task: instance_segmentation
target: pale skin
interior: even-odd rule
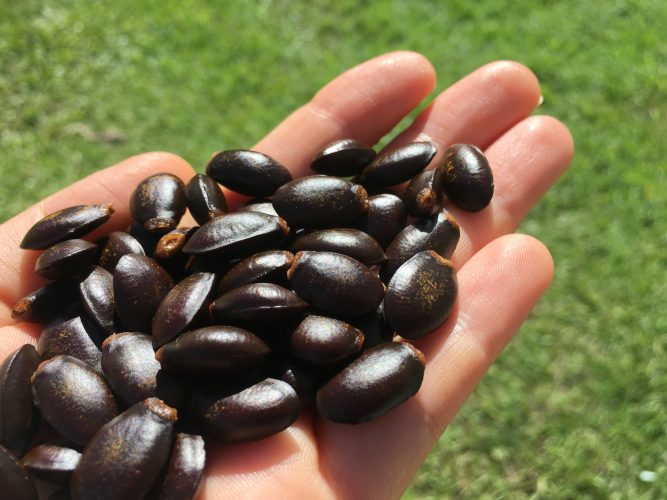
[[[373,422],[354,426],[327,423],[307,411],[288,430],[259,442],[235,445],[207,445],[207,469],[201,499],[233,498],[384,499],[398,498],[409,484],[432,447],[496,357],[515,334],[551,282],[554,270],[551,254],[542,243],[531,237],[513,233],[526,215],[569,166],[573,153],[573,141],[566,127],[554,118],[531,114],[539,102],[540,88],[534,73],[518,63],[503,61],[485,65],[442,92],[388,147],[416,140],[433,140],[441,152],[453,143],[472,143],[483,149],[490,162],[495,178],[495,194],[490,206],[475,214],[450,208],[461,225],[461,240],[452,259],[458,271],[459,299],[450,318],[430,337],[414,342],[427,358],[424,382],[418,394],[400,407]],[[423,101],[435,86],[435,69],[423,56],[410,52],[394,52],[372,59],[340,75],[317,93],[311,101],[290,115],[252,149],[268,154],[288,167],[295,177],[309,174],[309,162],[317,151],[336,139],[351,137],[372,145],[395,127],[402,118]],[[18,245],[28,228],[45,215],[74,204],[113,203],[116,210],[112,220],[91,236],[127,227],[130,220],[128,202],[133,186],[152,173],[171,172],[186,181],[193,175],[193,168],[176,155],[158,152],[135,156],[90,176],[40,202],[0,226],[0,360],[25,343],[37,343],[40,325],[14,322],[10,308],[20,298],[44,283],[34,273],[34,263],[40,252],[20,250]],[[227,193],[232,206],[240,201],[240,197]]]

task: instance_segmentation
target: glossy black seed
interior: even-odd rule
[[[474,212],[482,210],[490,203],[494,190],[493,174],[488,161],[480,149],[475,146],[467,144],[455,144],[445,151],[441,166],[444,191],[452,203],[463,210]]]
[[[393,193],[382,193],[368,198],[368,211],[357,223],[356,228],[368,234],[377,240],[380,245],[384,248],[388,246],[397,234],[405,227],[407,218],[405,205],[402,199]]]
[[[141,181],[132,194],[130,201],[130,209],[133,219],[142,225],[144,229],[152,233],[162,234],[176,228],[187,207],[187,201],[185,195],[183,182],[176,176],[166,173],[159,173],[151,176]]]
[[[295,317],[309,306],[305,301],[290,290],[271,283],[253,283],[238,287],[222,295],[211,304],[210,309],[213,318],[224,321],[246,322],[251,324],[270,323],[288,320]]]
[[[84,362],[93,368],[98,369],[101,357],[101,353],[90,334],[95,335],[95,332],[91,329],[92,325],[86,325],[80,316],[61,322],[59,321],[49,325],[43,330],[37,345],[37,350],[44,360],[52,358],[58,355],[68,355]]]
[[[79,462],[81,455],[78,451],[70,448],[60,446],[44,444],[32,448],[23,458],[23,464],[26,470],[36,477],[49,483],[60,484],[67,482]]]
[[[17,457],[9,450],[0,445],[0,482],[2,497],[13,500],[38,500],[37,492],[30,478]]]
[[[424,372],[425,361],[422,353],[408,343],[383,343],[367,350],[320,389],[317,394],[317,407],[321,416],[333,422],[355,424],[372,420],[383,415],[408,399],[416,393],[421,385]]]
[[[74,239],[61,242],[52,246],[39,256],[35,264],[35,272],[44,278],[52,280],[64,279],[80,275],[85,271],[95,258],[97,253],[97,245],[80,239]]]
[[[182,433],[177,433],[175,438],[169,461],[164,472],[148,496],[162,500],[191,500],[196,497],[204,474],[206,456],[203,437],[197,435]]]
[[[173,440],[173,428],[177,418],[176,411],[156,398],[150,398],[134,405],[104,426],[89,442],[72,477],[71,487],[73,500],[125,500],[143,498],[168,460]]]
[[[361,186],[339,178],[324,176],[310,176],[298,179],[287,184],[278,189],[272,199],[273,206],[279,215],[286,220],[288,224],[294,228],[306,228],[315,229],[331,227],[337,227],[353,223],[367,211],[368,205],[368,196],[366,190]]]
[[[30,439],[32,430],[36,423],[33,416],[32,396],[30,386],[30,379],[40,362],[39,354],[32,345],[26,344],[9,355],[0,365],[0,443],[17,455],[22,455]]]
[[[268,200],[260,198],[250,200],[236,210],[238,212],[258,212],[273,216],[278,217],[278,215],[273,206],[272,202]]]
[[[373,162],[364,169],[360,176],[359,181],[362,185],[369,187],[389,187],[407,181],[419,172],[425,169],[434,157],[437,151],[435,144],[431,142],[413,142],[388,152],[381,153]]]
[[[416,255],[402,265],[396,272],[389,283],[384,301],[386,319],[396,333],[405,338],[412,339],[420,338],[430,333],[442,324],[448,317],[456,300],[458,288],[455,270],[451,262],[432,251],[425,251]]]
[[[258,253],[239,262],[226,273],[220,282],[217,293],[221,294],[243,285],[260,282],[267,283],[272,283],[283,286],[287,284],[287,270],[291,266],[294,256],[291,252],[279,250],[274,250]]]
[[[187,200],[189,210],[195,220],[201,225],[216,217],[223,215],[228,212],[228,207],[226,199],[220,187],[216,181],[207,175],[196,174],[188,183],[185,187],[185,193]]]
[[[184,253],[219,259],[228,259],[244,257],[257,252],[270,249],[279,244],[289,231],[289,228],[283,219],[261,213],[253,212],[238,212],[229,214],[213,219],[199,228],[190,239],[183,249]]]
[[[60,314],[64,312],[74,304],[78,297],[77,283],[68,280],[50,283],[36,290],[17,301],[12,310],[12,318],[19,321],[45,323],[50,321]]]
[[[166,295],[173,286],[173,282],[168,273],[151,258],[134,254],[129,254],[122,257],[118,263],[114,272],[114,294],[118,316],[126,329],[134,331],[150,332],[153,315]]]
[[[211,273],[197,273],[187,277],[177,284],[163,299],[152,320],[152,330],[153,344],[156,349],[175,338],[184,331],[196,320],[207,314],[207,310],[214,287],[215,281],[215,275]]]
[[[146,255],[144,248],[136,238],[127,233],[118,231],[114,231],[108,235],[105,242],[99,257],[98,264],[109,272],[113,272],[119,260],[125,255],[131,253],[141,255]]]
[[[81,302],[88,318],[89,318],[104,332],[108,335],[114,331],[114,320],[115,302],[113,292],[113,276],[109,271],[97,265],[79,285]]]
[[[45,249],[59,242],[83,236],[94,230],[108,220],[115,211],[110,203],[105,205],[83,205],[66,208],[46,216],[30,228],[19,246],[24,249]]]
[[[357,316],[367,313],[376,309],[381,301],[384,293],[384,287],[379,277],[368,268],[360,262],[344,255],[326,252],[299,252],[296,256],[288,274],[293,290],[310,304],[325,311],[345,316]]]
[[[311,168],[318,173],[335,176],[344,177],[355,175],[362,171],[364,167],[373,161],[376,156],[375,151],[371,148],[360,142],[352,139],[342,139],[334,142],[328,145],[317,153],[311,164]]]
[[[112,392],[102,376],[94,369],[82,361],[70,356],[59,355],[41,363],[32,377],[32,390],[34,400],[46,421],[62,435],[77,444],[83,445],[107,422],[117,415],[118,411]]]
[[[416,174],[410,181],[403,195],[403,198],[408,214],[417,218],[431,215],[440,210],[443,197],[443,190],[440,169],[429,169]]]
[[[327,364],[341,361],[352,356],[360,350],[364,341],[364,334],[349,324],[332,318],[314,315],[309,315],[299,324],[290,337],[289,345],[291,353],[299,359],[315,364]]]
[[[231,393],[227,390],[206,389],[197,392],[193,397],[193,417],[206,435],[224,443],[246,442],[262,439],[285,429],[296,420],[300,407],[298,396],[290,385],[280,380],[268,378],[246,389]]]
[[[306,234],[296,239],[291,246],[292,252],[309,251],[331,252],[346,255],[355,259],[366,265],[371,265],[380,263],[386,261],[386,256],[381,246],[374,238],[359,230],[348,228],[339,228],[321,230]]]
[[[155,258],[162,259],[169,259],[178,255],[181,251],[189,239],[199,227],[181,227],[173,230],[163,235],[157,243],[153,254]]]
[[[129,406],[156,395],[157,385],[157,374],[161,367],[154,354],[151,337],[138,332],[125,332],[112,335],[104,341],[101,362],[102,370],[107,381],[113,392],[125,405]]]
[[[217,153],[210,159],[206,167],[206,173],[222,185],[236,192],[249,196],[271,196],[281,186],[291,181],[292,177],[289,171],[275,160],[264,154],[255,151],[243,150],[230,150]]]
[[[351,320],[352,324],[364,333],[364,343],[361,349],[366,349],[385,342],[391,342],[394,336],[394,332],[385,319],[384,310],[384,301],[382,301],[376,310],[363,316]]]
[[[403,229],[395,238],[386,250],[387,262],[383,271],[383,275],[387,280],[405,262],[417,253],[427,250],[432,250],[446,258],[450,258],[454,252],[460,236],[460,229],[458,223],[450,213],[443,209],[436,214],[419,220]]]

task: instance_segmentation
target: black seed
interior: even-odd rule
[[[98,264],[109,272],[113,272],[119,260],[125,255],[131,253],[141,255],[146,254],[143,247],[137,239],[126,232],[114,231],[107,237],[99,257]]]
[[[359,230],[348,228],[339,228],[337,229],[328,229],[316,231],[297,238],[293,243],[290,249],[295,253],[301,251],[310,251],[331,252],[346,255],[355,259],[367,265],[371,265],[380,263],[386,261],[386,256],[381,246],[374,238]]]
[[[290,350],[293,355],[302,360],[315,364],[327,364],[341,361],[350,357],[360,350],[364,341],[364,334],[360,331],[347,323],[331,318],[309,314],[299,325],[290,337]]]
[[[47,279],[54,280],[68,278],[80,275],[93,261],[96,256],[97,250],[97,245],[80,239],[73,239],[61,242],[52,246],[39,256],[35,264],[35,272],[39,275]]]
[[[440,169],[429,169],[416,174],[410,181],[403,195],[403,198],[408,214],[414,217],[423,217],[431,215],[440,210],[443,197],[443,190]]]
[[[176,228],[187,207],[187,201],[185,195],[183,182],[176,176],[166,173],[159,173],[151,176],[143,180],[136,188],[132,194],[130,201],[130,209],[133,219],[142,225],[144,229],[152,233],[162,234]]]
[[[191,500],[196,497],[203,477],[206,457],[203,438],[197,435],[178,433],[175,438],[169,461],[163,474],[152,490],[153,495],[149,494],[149,498],[157,498],[161,500]]]
[[[78,295],[77,284],[73,281],[66,280],[50,283],[43,287],[36,290],[17,301],[12,310],[12,318],[18,321],[44,323],[48,322],[65,311],[76,302]]]
[[[369,187],[387,187],[407,181],[419,172],[425,169],[434,157],[437,151],[435,144],[431,142],[414,142],[388,152],[381,153],[373,162],[364,169],[360,176],[359,181],[362,185]]]
[[[273,216],[278,217],[278,215],[273,206],[272,202],[268,200],[260,198],[250,200],[236,210],[238,212],[258,212]]]
[[[83,236],[94,230],[108,220],[115,211],[110,203],[105,205],[82,205],[63,209],[46,216],[30,228],[19,246],[24,249],[45,249],[59,242]]]
[[[188,183],[185,187],[185,193],[187,200],[189,210],[195,220],[201,225],[216,217],[223,215],[228,212],[228,207],[226,199],[220,187],[215,180],[208,176],[201,174],[196,174]]]
[[[355,424],[372,420],[383,415],[408,399],[417,392],[422,382],[425,363],[423,354],[408,343],[384,343],[368,349],[319,390],[317,394],[317,408],[323,417],[333,422]]]
[[[93,368],[98,369],[101,357],[101,353],[93,340],[91,333],[96,334],[88,330],[93,326],[84,324],[81,317],[78,316],[71,319],[64,321],[55,322],[49,325],[43,330],[38,342],[37,349],[43,360],[52,358],[58,355],[68,355],[84,362]]]
[[[102,267],[96,266],[80,284],[79,287],[81,302],[86,313],[89,318],[108,335],[114,331],[114,320],[115,302],[113,292],[113,275],[108,271]]]
[[[23,459],[24,466],[32,475],[49,483],[60,484],[67,482],[71,476],[80,459],[81,455],[78,451],[70,448],[47,444],[34,447],[29,451]]]
[[[402,199],[394,194],[385,193],[368,197],[368,211],[357,223],[356,228],[368,234],[377,240],[383,248],[387,247],[398,233],[405,227],[407,218],[405,205]]]
[[[456,300],[458,288],[457,284],[456,273],[451,262],[432,251],[425,251],[416,255],[402,265],[396,272],[389,283],[384,302],[386,319],[396,333],[405,338],[412,339],[423,337],[437,328],[446,320],[450,313]]]
[[[17,457],[9,450],[0,445],[0,484],[2,487],[2,492],[3,498],[14,500],[38,500],[37,492],[30,478]]]
[[[275,160],[264,154],[255,151],[243,150],[229,150],[217,153],[209,161],[206,167],[206,173],[211,177],[224,186],[239,193],[250,196],[271,196],[281,186],[291,181],[292,177],[289,171]]]
[[[283,286],[287,284],[287,270],[291,265],[294,258],[293,254],[287,251],[276,250],[258,253],[239,262],[226,273],[220,282],[217,293],[221,294],[243,285],[260,282],[267,283],[272,283]]]
[[[287,184],[278,189],[272,199],[273,205],[278,214],[282,217],[294,228],[308,228],[315,229],[340,226],[350,224],[361,217],[366,211],[368,207],[367,191],[362,187],[340,178],[324,176],[310,176],[298,179]]]
[[[490,203],[494,190],[493,174],[488,161],[479,148],[468,144],[455,144],[445,152],[441,166],[444,191],[452,203],[463,210],[474,212],[482,210]]]
[[[311,168],[318,173],[335,176],[344,177],[355,175],[362,171],[364,167],[373,161],[376,156],[375,151],[371,148],[360,142],[352,139],[342,139],[334,142],[328,145],[317,153],[311,164]]]

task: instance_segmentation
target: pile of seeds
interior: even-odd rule
[[[348,138],[325,147],[313,160],[312,169],[320,174],[294,180],[287,169],[263,153],[242,150],[217,152],[208,163],[205,175],[196,175],[186,184],[171,174],[156,174],[139,183],[132,195],[130,208],[134,222],[127,232],[113,232],[93,243],[79,239],[109,220],[114,210],[110,205],[76,206],[51,214],[34,225],[23,238],[21,248],[46,250],[38,257],[34,271],[51,282],[18,301],[12,313],[15,320],[46,323],[36,348],[26,344],[7,358],[0,368],[0,484],[11,499],[35,498],[50,483],[51,498],[193,498],[202,479],[205,459],[204,438],[230,444],[261,439],[289,427],[304,406],[313,405],[324,420],[355,425],[379,417],[414,395],[422,383],[425,356],[403,339],[419,339],[445,322],[457,298],[457,280],[450,258],[459,239],[459,225],[443,207],[445,200],[470,212],[485,208],[494,192],[489,162],[474,145],[453,145],[436,168],[426,169],[436,154],[435,144],[417,141],[376,157],[375,150]],[[253,199],[231,214],[219,184]],[[187,209],[200,226],[178,227]],[[401,197],[388,189],[408,182]]]

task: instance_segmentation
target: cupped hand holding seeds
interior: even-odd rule
[[[495,62],[478,69],[438,95],[416,119],[390,143],[388,150],[417,141],[432,141],[439,149],[432,164],[437,165],[450,144],[472,143],[484,151],[493,171],[495,190],[491,203],[479,212],[467,212],[446,204],[461,226],[461,237],[452,259],[458,273],[458,299],[448,320],[433,334],[411,342],[424,353],[427,363],[421,390],[406,403],[372,422],[352,426],[332,423],[307,410],[287,430],[260,441],[225,446],[207,441],[207,465],[201,498],[396,498],[404,491],[438,437],[548,287],[554,268],[547,248],[529,236],[512,234],[523,218],[569,165],[574,147],[567,129],[554,118],[529,115],[538,103],[540,92],[535,76],[523,66],[509,62]],[[349,137],[372,146],[393,129],[435,86],[434,68],[420,55],[407,52],[386,54],[352,69],[331,82],[251,149],[264,153],[288,168],[294,178],[312,174],[310,167],[313,156],[330,142]],[[130,223],[129,200],[133,187],[153,173],[168,172],[188,183],[194,170],[179,157],[164,153],[151,153],[137,156],[95,174],[50,197],[0,226],[0,326],[0,358],[4,358],[24,343],[36,343],[42,325],[15,322],[10,314],[18,300],[44,283],[34,272],[38,253],[18,249],[27,230],[45,215],[75,204],[113,204],[116,212],[105,227],[85,239],[115,230],[125,230]],[[225,192],[231,209],[244,201],[237,193]],[[85,243],[77,246],[86,252]]]

